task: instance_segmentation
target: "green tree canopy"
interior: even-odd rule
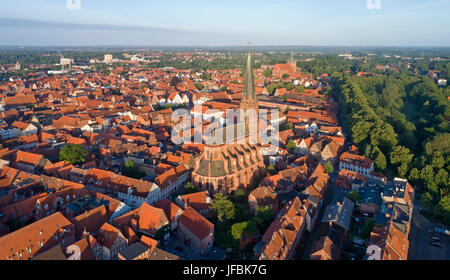
[[[299,85],[298,87],[297,85],[296,92],[302,93],[306,90],[305,89],[302,85]]]
[[[439,201],[438,205],[435,205],[434,210],[435,215],[436,215],[442,218],[443,222],[447,224],[450,224],[450,195],[446,195]]]
[[[203,79],[207,80],[211,80],[211,74],[206,71],[203,73]]]
[[[353,191],[353,190],[348,193],[348,198],[354,202],[358,202],[361,201],[362,197],[360,193],[357,191]]]
[[[333,167],[330,162],[326,162],[323,167],[326,173],[327,172],[329,174],[333,173],[334,168]]]
[[[375,219],[373,218],[367,218],[364,223],[363,228],[362,226],[361,233],[362,237],[367,238],[369,238],[375,224]]]
[[[248,236],[252,236],[257,235],[259,231],[256,223],[253,219],[249,221],[233,224],[232,229],[232,234],[234,241],[238,241],[242,238]]]
[[[376,167],[377,171],[383,171],[385,170],[387,165],[387,161],[385,156],[382,152],[378,147],[374,147],[372,150],[371,157],[374,161],[375,169]]]
[[[287,83],[285,86],[286,90],[290,91],[294,89],[294,85],[291,83]]]
[[[398,172],[400,176],[405,176],[408,170],[409,165],[411,162],[413,158],[413,154],[411,154],[409,149],[405,147],[401,146],[396,146],[392,151],[390,155],[391,164],[398,166]]]
[[[214,196],[214,198],[211,202],[211,206],[209,207],[213,210],[217,217],[219,221],[224,222],[226,218],[228,220],[232,220],[235,216],[235,205],[222,193],[218,193]]]
[[[420,173],[418,169],[417,168],[413,168],[411,171],[409,176],[408,179],[412,182],[416,183],[420,181]]]
[[[138,167],[136,166],[134,161],[130,159],[125,162],[123,167],[122,170],[123,175],[132,178],[137,179],[141,179],[146,176],[145,172],[140,171]]]
[[[263,71],[263,75],[266,77],[268,77],[272,76],[272,69],[268,68]]]
[[[271,164],[268,166],[267,165],[267,169],[266,167],[268,173],[272,175],[276,174],[276,170],[274,166]]]
[[[423,183],[426,184],[430,191],[434,192],[432,193],[438,193],[437,186],[435,183],[435,173],[431,165],[427,165],[421,170],[420,175],[420,177]]]
[[[204,89],[204,85],[198,83],[194,83],[194,84],[198,90],[203,90]]]
[[[447,162],[449,162],[450,158],[450,133],[444,133],[442,134],[436,135],[433,139],[425,144],[425,152],[429,157],[433,157],[435,155],[439,155],[443,157],[446,161]]]
[[[269,206],[265,206],[263,207],[257,207],[256,210],[256,216],[262,219],[264,223],[267,223],[271,221],[273,214],[272,210]]]
[[[294,152],[296,148],[296,144],[294,140],[291,139],[291,141],[290,139],[286,147],[288,151],[292,153]]]
[[[431,208],[433,204],[432,205],[433,201],[433,197],[430,193],[426,192],[427,193],[422,194],[420,200],[425,207],[427,208]]]
[[[61,161],[65,161],[70,162],[70,163],[75,165],[85,163],[85,161],[87,156],[87,152],[84,148],[83,145],[72,144],[68,144],[61,149],[59,153],[59,158]]]
[[[232,197],[232,201],[235,203],[247,203],[247,197],[245,192],[242,188],[238,188],[233,194]]]
[[[195,185],[190,182],[189,182],[185,184],[183,192],[185,195],[188,194],[194,193],[198,192],[198,190],[195,186]]]

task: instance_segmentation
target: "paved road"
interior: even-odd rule
[[[172,234],[170,240],[167,245],[163,247],[163,249],[186,260],[204,260],[207,258],[198,255],[191,247],[185,245],[183,241],[179,237],[174,234]],[[181,251],[177,250],[179,248],[183,249]]]
[[[312,247],[318,238],[321,221],[324,214],[326,208],[332,201],[335,192],[337,188],[335,184],[337,178],[338,172],[336,167],[334,171],[330,177],[330,181],[327,192],[324,199],[324,202],[320,211],[319,216],[313,229],[311,233],[309,234],[305,243],[305,247],[302,253],[302,260],[310,260],[310,254]]]
[[[410,244],[408,260],[450,260],[450,238],[444,236],[430,231],[431,231],[436,227],[440,227],[440,225],[431,222],[419,213],[419,210],[421,206],[419,202],[415,202],[414,205],[412,223],[411,221]],[[434,236],[441,238],[443,241],[443,248],[439,248],[431,246],[431,237]]]
[[[327,192],[325,196],[323,205],[319,214],[319,217],[311,233],[309,234],[305,243],[305,247],[302,253],[301,259],[306,260],[310,260],[310,254],[312,247],[317,240],[318,239],[320,224],[326,208],[332,201],[335,193],[338,189],[335,184],[337,177],[338,179],[339,170],[336,165],[332,174],[330,177],[330,181]],[[339,111],[338,116],[339,120],[339,124],[341,127],[344,135],[346,139],[344,148],[342,149],[345,151],[349,149],[350,143],[348,143],[349,136],[345,128],[345,117],[342,111],[342,107],[339,103],[339,100],[336,98],[333,99],[339,104]]]

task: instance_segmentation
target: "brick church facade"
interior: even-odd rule
[[[240,188],[247,190],[253,186],[257,186],[259,182],[265,175],[266,170],[262,154],[260,152],[260,145],[256,144],[249,140],[250,136],[249,134],[251,125],[249,119],[241,117],[241,123],[237,125],[234,130],[236,129],[245,130],[243,142],[231,141],[231,144],[226,134],[224,144],[220,145],[205,145],[205,149],[201,155],[195,159],[194,170],[192,177],[193,182],[196,187],[202,190],[207,190],[212,194],[219,192],[230,193]],[[254,110],[258,113],[258,101],[255,93],[253,79],[251,64],[251,56],[249,52],[244,84],[244,90],[241,105],[241,112],[245,112],[248,110]],[[239,140],[235,138],[231,140]]]

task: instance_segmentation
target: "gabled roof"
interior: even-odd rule
[[[154,206],[157,208],[163,209],[166,215],[170,222],[172,222],[177,216],[182,214],[183,212],[183,210],[177,205],[169,200],[165,198],[155,203]]]
[[[120,217],[114,219],[113,223],[119,227],[125,226],[129,226],[133,227],[135,225],[139,230],[143,230],[147,232],[152,235],[156,234],[157,230],[169,223],[169,221],[165,213],[162,209],[151,206],[144,202],[139,208],[128,213]]]
[[[340,255],[338,249],[338,248],[331,239],[327,236],[322,236],[320,239],[315,242],[312,249],[311,250],[311,259],[314,260],[338,260]]]
[[[261,254],[260,259],[275,260],[282,260],[287,258],[288,254],[294,250],[293,245],[297,235],[301,234],[301,230],[304,225],[306,212],[302,207],[302,203],[298,197],[295,197],[294,199],[287,203],[284,207],[278,214],[276,219],[269,227],[260,241],[266,242]]]
[[[202,192],[193,193],[180,196],[181,198],[187,206],[191,207],[197,211],[208,210],[211,204],[211,200],[209,196],[208,191],[200,191]]]
[[[332,204],[327,206],[323,217],[322,222],[334,222],[341,226],[347,230],[349,229],[353,213],[354,206],[354,202],[345,197],[342,203]]]
[[[340,156],[340,161],[355,165],[361,166],[365,168],[370,168],[372,164],[372,160],[364,156],[362,156],[346,152]]]
[[[126,239],[123,235],[120,230],[109,224],[109,223],[105,222],[101,227],[96,235],[96,239],[105,247],[111,249],[115,242],[116,242],[117,238],[122,238],[123,240],[127,240]]]
[[[150,249],[150,253],[153,253],[157,247],[158,243],[158,241],[147,236],[143,235],[142,236],[140,240],[140,244],[141,243]]]
[[[32,260],[48,261],[63,260],[67,260],[67,258],[62,249],[61,245],[57,245],[52,248],[44,252],[39,254],[31,259]]]
[[[92,249],[87,238],[83,238],[78,241],[72,244],[73,245],[77,246],[80,250],[80,260],[94,260],[94,256],[92,253]]]
[[[80,238],[85,230],[91,234],[95,234],[100,228],[108,219],[106,209],[104,205],[98,207],[89,211],[87,211],[80,215],[74,218],[73,222],[75,226],[77,237]]]
[[[137,258],[149,250],[149,248],[142,244],[138,242],[139,243],[135,243],[128,247],[123,249],[118,254],[126,260],[133,260]]]
[[[179,224],[184,226],[193,234],[199,239],[202,240],[209,236],[209,235],[214,234],[214,225],[196,211],[192,207],[187,207],[184,212],[179,219]]]
[[[59,211],[53,214],[15,231],[0,238],[0,259],[3,260],[11,259],[16,260],[25,260],[33,257],[39,253],[51,248],[61,242],[62,233],[66,230],[67,235],[73,234],[73,229],[69,229],[72,223],[63,216]]]
[[[143,180],[139,180],[131,178],[108,171],[95,168],[91,168],[84,177],[85,184],[89,184],[116,192],[128,193],[128,188],[132,188],[134,190],[133,195],[135,195],[143,197],[147,197],[148,193],[154,185],[154,183],[147,181]]]
[[[37,166],[42,158],[43,158],[43,156],[39,154],[36,154],[22,151],[18,150],[16,154],[15,161],[18,162],[34,166]]]

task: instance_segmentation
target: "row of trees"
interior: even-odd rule
[[[294,87],[293,83],[289,82],[290,83],[286,83],[282,81],[280,81],[280,82],[268,85],[266,88],[269,94],[269,95],[273,95],[277,89],[282,88],[286,88],[286,90],[290,91],[295,88]]]
[[[328,73],[341,72],[352,70],[356,71],[356,69],[353,69],[355,63],[348,60],[345,60],[337,55],[329,55],[321,56],[317,56],[314,60],[304,61],[298,61],[296,65],[304,71],[311,73],[316,77],[324,73]]]
[[[412,183],[425,186],[424,202],[433,208],[433,213],[442,221],[450,222],[450,196],[450,184],[448,176],[450,158],[450,125],[448,121],[450,117],[450,108],[446,97],[450,95],[449,89],[438,88],[434,82],[427,77],[419,77],[403,74],[381,75],[374,77],[355,77],[341,76],[337,82],[339,89],[339,96],[346,119],[347,127],[351,134],[353,141],[364,154],[374,160],[375,167],[379,172],[388,169],[395,175],[408,178]]]

